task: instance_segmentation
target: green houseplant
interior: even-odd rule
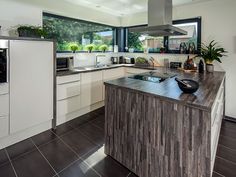
[[[100,51],[105,52],[106,52],[107,49],[108,51],[108,46],[104,44],[105,45],[101,45],[99,48]]]
[[[88,51],[90,54],[93,49],[94,49],[95,45],[94,44],[90,44],[85,46],[86,50],[88,50]]]
[[[212,72],[214,71],[214,67],[213,62],[215,60],[221,63],[222,63],[221,61],[221,57],[226,56],[226,55],[224,54],[228,52],[224,49],[225,48],[219,47],[217,42],[214,41],[216,40],[212,40],[208,45],[204,44],[201,45],[201,54],[200,54],[201,56],[204,60],[206,65],[206,69],[208,72]]]
[[[17,29],[17,31],[19,35],[19,37],[32,37],[37,38],[46,37],[47,34],[45,30],[44,31],[42,27],[34,26],[21,25],[21,27],[20,25]]]
[[[79,45],[76,43],[71,43],[69,46],[71,51],[74,53],[79,49]]]

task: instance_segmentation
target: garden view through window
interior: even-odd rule
[[[72,51],[71,46],[77,44],[78,48],[77,51],[84,51],[88,50],[88,47],[92,45],[93,51],[101,51],[102,47],[106,46],[108,51],[113,51],[113,34],[114,28],[112,27],[100,24],[88,22],[70,18],[57,16],[51,14],[43,13],[43,27],[47,34],[47,38],[51,39],[55,39],[57,42],[57,51]]]
[[[183,42],[187,44],[185,45],[189,45],[189,43],[194,43],[195,47],[199,46],[198,45],[198,35],[197,37],[198,31],[197,26],[197,22],[193,22],[195,23],[186,23],[173,25],[175,26],[186,31],[187,31],[187,35],[175,36],[170,36],[169,39],[169,44],[168,49],[171,50],[179,50],[180,46],[180,44]]]
[[[181,43],[185,43],[187,47],[191,44],[191,45],[195,47],[195,53],[199,52],[200,50],[201,38],[201,17],[197,17],[197,18],[178,20],[173,21],[173,26],[175,26],[186,31],[187,31],[187,35],[174,36],[156,37],[146,36],[139,33],[131,32],[129,32],[129,29],[134,28],[136,27],[129,27],[128,30],[128,46],[129,50],[131,49],[135,52],[142,52],[146,50],[147,51],[153,53],[160,53],[164,52],[171,53],[179,53],[180,51],[180,47]]]
[[[142,35],[140,33],[130,32],[128,34],[128,48],[134,50],[134,52],[143,52],[145,49],[149,51],[149,52],[160,53],[162,48],[164,48],[164,37],[154,37]]]

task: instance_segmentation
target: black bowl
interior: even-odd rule
[[[187,87],[183,84],[179,82],[177,82],[180,89],[185,93],[193,93],[197,91],[199,87],[199,83],[193,80],[187,79],[183,79],[180,81],[182,81],[190,85],[191,85],[191,87]]]

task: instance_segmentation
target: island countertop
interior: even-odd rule
[[[216,71],[212,73],[188,73],[181,71],[175,70],[174,72],[176,73],[178,78],[183,79],[191,79],[196,81],[199,83],[199,87],[198,91],[193,94],[186,94],[182,92],[178,86],[177,82],[175,81],[175,77],[167,79],[160,83],[156,83],[129,78],[127,77],[109,81],[105,82],[105,85],[110,85],[126,89],[131,89],[132,91],[141,92],[145,94],[150,94],[158,97],[162,99],[167,99],[173,101],[190,106],[197,107],[207,111],[211,111],[213,104],[222,83],[225,77],[225,72],[220,72]]]

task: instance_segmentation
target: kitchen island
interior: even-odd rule
[[[198,81],[200,86],[197,92],[193,94],[185,94],[181,91],[173,78],[169,78],[160,83],[156,83],[138,80],[127,77],[105,82],[105,144],[105,153],[112,157],[132,171],[140,177],[210,177],[212,173],[222,119],[224,117],[225,101],[225,72],[217,72],[204,74],[194,73],[186,73],[179,71],[175,71],[178,78],[186,78]]]

